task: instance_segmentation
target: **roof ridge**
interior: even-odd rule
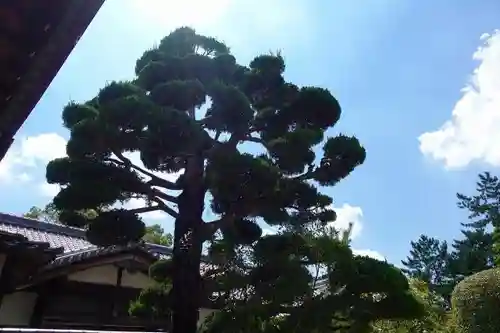
[[[0,220],[2,223],[24,227],[47,232],[61,234],[66,236],[78,238],[85,239],[85,230],[60,224],[46,222],[34,219],[18,216],[13,214],[3,213],[0,212]]]

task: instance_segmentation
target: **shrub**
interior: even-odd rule
[[[500,332],[500,269],[496,268],[483,271],[467,277],[456,286],[452,294],[452,303],[453,315],[456,327],[457,333],[496,333]]]

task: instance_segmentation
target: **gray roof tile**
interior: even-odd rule
[[[85,239],[85,230],[66,226],[58,224],[44,222],[3,213],[0,213],[0,231],[8,232],[25,236],[29,241],[49,243],[51,248],[63,248],[64,252],[55,259],[52,264],[57,265],[62,262],[70,263],[91,256],[98,255],[119,249],[119,247],[99,248],[89,242]],[[147,243],[143,246],[151,253],[161,259],[165,259],[171,256],[173,250],[169,247]],[[208,263],[208,258],[203,256],[203,261],[201,269],[204,270],[214,267]]]
[[[62,247],[64,250],[64,254],[70,254],[73,252],[91,251],[98,248],[85,239],[85,230],[58,224],[44,222],[3,213],[0,213],[0,231],[4,231],[24,235],[29,241],[44,242],[49,243],[51,247],[55,248]],[[146,244],[147,248],[153,253],[167,256],[171,254],[171,248],[165,246],[153,244]]]
[[[49,243],[52,248],[62,247],[65,253],[82,250],[94,247],[92,244],[85,240],[85,234],[83,230],[39,221],[6,214],[0,213],[0,231],[4,231],[23,235],[30,241]]]

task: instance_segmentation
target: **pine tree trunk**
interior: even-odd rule
[[[197,157],[189,159],[185,172],[185,179],[183,192],[179,197],[178,207],[179,217],[175,220],[173,263],[173,300],[172,333],[196,333],[199,313],[201,288],[200,268],[202,241],[198,235],[202,222],[202,215],[204,207],[205,188],[203,174],[204,170],[203,159]]]

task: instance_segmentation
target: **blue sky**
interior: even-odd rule
[[[494,0],[472,1],[459,0],[425,1],[395,0],[361,0],[339,1],[301,0],[289,1],[211,0],[209,5],[201,0],[168,1],[142,0],[107,0],[19,133],[9,155],[0,165],[0,211],[20,214],[34,205],[45,205],[55,190],[44,183],[45,166],[48,160],[63,154],[67,132],[62,128],[60,115],[63,107],[70,99],[79,101],[91,98],[107,81],[131,78],[136,58],[171,31],[180,25],[191,25],[199,32],[220,38],[228,44],[240,62],[247,63],[253,56],[280,49],[287,62],[286,78],[300,85],[316,85],[329,88],[343,106],[342,120],[332,133],[340,131],[358,136],[367,149],[367,161],[342,183],[325,191],[333,196],[339,215],[339,226],[351,221],[357,224],[352,246],[359,251],[375,251],[396,264],[407,255],[410,241],[423,233],[449,240],[459,233],[459,224],[466,216],[455,207],[455,193],[473,191],[476,174],[484,170],[495,172],[500,164],[499,136],[500,120],[500,37],[493,32],[500,27],[500,3]],[[171,221],[151,214],[147,220],[161,223],[169,230],[172,226]]]

